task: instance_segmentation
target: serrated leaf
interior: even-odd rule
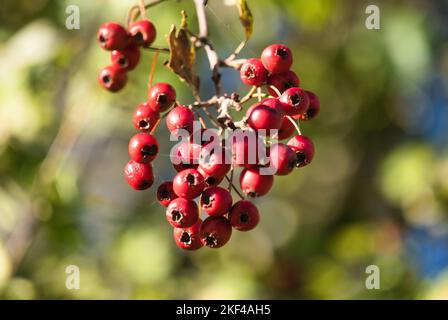
[[[167,38],[170,50],[170,57],[168,62],[166,65],[170,70],[178,75],[182,81],[186,82],[190,87],[196,91],[199,91],[199,78],[196,74],[194,69],[195,63],[195,46],[191,43],[189,34],[187,30],[187,23],[185,11],[182,11],[182,19],[180,28],[177,30],[175,25],[172,26]]]
[[[239,12],[239,16],[242,24],[245,30],[246,41],[249,40],[253,32],[253,17],[246,0],[238,0],[237,4]]]

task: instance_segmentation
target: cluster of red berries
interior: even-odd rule
[[[130,160],[124,168],[125,179],[133,189],[142,190],[150,188],[154,182],[152,163],[159,153],[159,143],[152,133],[162,118],[161,113],[166,112],[166,125],[171,134],[179,136],[181,131],[186,132],[188,139],[181,141],[171,150],[170,159],[177,173],[172,181],[165,181],[157,187],[157,201],[166,208],[166,218],[173,228],[174,241],[182,249],[195,250],[205,246],[212,248],[222,247],[229,241],[233,228],[240,231],[252,230],[258,225],[260,218],[258,208],[251,202],[243,199],[234,203],[231,194],[231,188],[237,189],[226,175],[236,167],[242,167],[239,183],[242,193],[250,198],[266,195],[273,185],[274,175],[281,176],[289,174],[297,167],[303,167],[312,161],[314,154],[314,143],[307,137],[300,134],[294,136],[297,127],[295,121],[313,119],[319,111],[320,105],[316,95],[299,87],[300,81],[296,74],[290,70],[293,58],[290,49],[284,45],[274,44],[264,50],[260,59],[249,59],[240,67],[241,80],[246,84],[258,87],[266,85],[270,96],[250,107],[244,118],[242,132],[251,133],[255,139],[235,139],[235,135],[223,139],[217,135],[212,139],[204,141],[203,136],[205,129],[197,130],[195,125],[196,117],[192,107],[177,104],[175,89],[168,83],[157,83],[149,88],[146,101],[138,106],[133,114],[132,123],[139,132],[130,139],[128,149]],[[134,22],[127,30],[117,23],[107,23],[101,26],[98,32],[98,40],[102,48],[111,51],[112,64],[101,71],[98,82],[109,91],[119,91],[126,83],[126,72],[135,68],[140,60],[140,47],[149,47],[156,37],[155,27],[148,19]],[[229,188],[219,187],[224,178],[230,181]],[[282,140],[291,138],[287,143],[273,143],[272,139]],[[207,214],[203,220],[200,216],[200,209]],[[265,156],[260,155],[260,149],[265,150]],[[274,169],[266,174],[265,168]],[[199,132],[201,141],[195,138]]]
[[[102,69],[99,74],[98,80],[101,86],[110,91],[115,92],[120,90],[127,84],[127,72],[132,70],[138,65],[140,58],[140,47],[149,47],[154,41],[156,37],[156,29],[149,19],[143,19],[131,24],[127,31],[122,25],[112,22],[103,24],[99,29],[97,35],[98,42],[102,48],[111,52],[110,56],[112,64]]]

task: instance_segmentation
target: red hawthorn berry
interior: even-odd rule
[[[210,187],[203,191],[201,198],[201,207],[208,215],[213,216],[219,216],[228,213],[232,205],[233,200],[231,195],[229,191],[221,187]]]
[[[192,143],[188,141],[183,141],[178,144],[171,149],[170,155],[170,159],[173,166],[178,173],[184,169],[197,168],[201,152],[201,145]]]
[[[167,220],[173,227],[178,228],[187,228],[192,226],[199,221],[199,209],[195,201],[190,200],[183,198],[176,198],[170,202],[166,210],[166,216]]]
[[[133,115],[132,123],[138,130],[143,131],[151,131],[159,120],[160,118],[160,114],[149,107],[147,103],[141,103],[136,109]]]
[[[117,66],[126,71],[132,70],[137,66],[140,59],[140,49],[136,46],[128,46],[124,49],[120,50],[113,50],[111,53],[111,60],[112,64]]]
[[[153,161],[156,157],[158,153],[159,149],[158,143],[156,138],[152,135],[148,133],[142,132],[133,136],[130,140],[128,148],[129,154],[132,160],[141,163],[147,163]]]
[[[314,145],[311,139],[303,135],[298,135],[289,140],[287,144],[296,154],[297,158],[297,162],[296,167],[302,167],[308,165],[313,159],[315,151]]]
[[[200,238],[200,229],[202,222],[200,218],[193,226],[186,228],[173,228],[173,236],[175,240],[176,245],[180,248],[186,250],[195,250],[199,249],[204,246]]]
[[[273,184],[274,178],[272,175],[262,175],[259,168],[252,168],[250,169],[245,169],[241,172],[240,177],[240,187],[244,194],[251,197],[256,197],[266,195],[270,190]]]
[[[148,98],[147,96],[148,105],[155,111],[159,112],[163,112],[167,110],[175,103],[176,99],[176,91],[170,84],[166,83],[157,83],[150,88],[148,92]]]
[[[203,222],[200,229],[200,237],[203,244],[211,248],[217,248],[221,247],[226,244],[229,240],[231,236],[232,232],[232,227],[230,223],[227,218],[220,216],[216,217],[214,216],[208,216]]]
[[[154,179],[152,167],[150,163],[143,164],[130,160],[126,165],[124,169],[124,175],[126,180],[130,186],[134,189],[139,190],[143,190],[148,188],[152,186]]]
[[[241,67],[240,72],[240,76],[243,83],[247,85],[254,86],[259,86],[266,82],[268,76],[268,72],[263,65],[260,59],[253,58],[247,60]]]
[[[261,60],[264,66],[267,70],[273,74],[283,73],[288,71],[292,65],[293,59],[291,51],[287,46],[280,44],[274,44],[269,46],[264,49],[261,56]]]
[[[230,210],[228,218],[232,226],[236,229],[240,231],[248,231],[254,229],[258,225],[260,217],[259,216],[259,212],[257,208],[254,204],[249,201],[243,200],[236,202]]]
[[[225,149],[221,147],[217,154],[211,144],[210,146],[206,146],[202,148],[199,160],[199,167],[200,171],[206,175],[218,176],[222,176],[228,173],[231,167],[231,161],[230,157],[227,157],[227,153]]]
[[[190,200],[195,198],[199,196],[203,191],[205,187],[204,177],[200,173],[197,169],[186,169],[176,174],[173,180],[173,189],[175,193],[179,196]]]
[[[294,151],[289,147],[285,144],[281,143],[277,143],[270,146],[270,164],[275,168],[276,172],[275,174],[280,176],[287,175],[293,171],[297,164],[297,157]]]
[[[279,99],[283,104],[286,115],[293,116],[301,114],[306,112],[309,106],[309,100],[308,95],[303,89],[299,88],[290,88],[283,92]]]
[[[232,164],[236,166],[243,166],[247,168],[251,168],[257,166],[261,162],[265,159],[260,159],[260,154],[263,148],[267,148],[264,143],[260,136],[254,136],[255,138],[244,137],[239,139],[235,136],[233,136],[231,141],[232,159]],[[255,140],[254,142],[251,140]]]
[[[312,119],[316,117],[320,110],[320,102],[318,96],[312,92],[307,90],[305,90],[306,94],[308,95],[309,101],[309,106],[306,112],[298,115],[294,117],[295,119],[307,121]]]
[[[127,32],[124,27],[117,23],[112,22],[108,22],[100,26],[97,35],[97,39],[101,47],[106,50],[121,50],[127,47],[128,43],[128,36]]]
[[[294,134],[296,130],[294,126],[290,120],[286,117],[284,117],[282,121],[282,124],[279,130],[278,129],[278,134],[276,138],[279,140],[283,140],[289,138],[294,135]]]
[[[139,46],[148,47],[153,43],[156,37],[156,29],[154,25],[149,20],[145,19],[144,20],[140,20],[131,25],[129,29],[129,34],[131,37],[133,43]]]
[[[296,73],[290,70],[283,73],[275,74],[270,75],[267,81],[269,94],[275,97],[279,96],[278,95],[276,91],[274,89],[270,88],[270,86],[274,86],[280,93],[280,94],[284,92],[286,90],[293,87],[299,87],[300,85],[300,80]]]
[[[252,129],[257,130],[263,129],[266,130],[273,130],[271,129],[277,130],[281,127],[282,121],[282,114],[277,111],[277,109],[272,108],[263,104],[261,104],[250,110],[250,113],[246,116],[248,117],[247,122]]]
[[[162,206],[167,207],[171,201],[177,198],[177,196],[174,191],[173,188],[173,182],[171,181],[166,181],[161,184],[160,185],[157,190],[157,199]]]
[[[122,89],[126,85],[127,81],[127,77],[126,72],[116,65],[111,65],[113,66],[108,66],[102,69],[99,74],[98,79],[99,84],[106,89],[112,92],[116,92]]]
[[[166,118],[166,124],[168,129],[172,134],[176,134],[178,129],[183,129],[187,131],[191,134],[193,131],[193,123],[195,120],[194,112],[187,107],[182,105],[179,105],[173,109],[169,112]]]

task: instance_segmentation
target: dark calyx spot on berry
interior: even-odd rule
[[[156,100],[157,102],[158,103],[162,105],[166,105],[168,102],[168,98],[166,94],[162,93],[161,93],[159,94],[158,95]]]
[[[111,78],[109,74],[107,74],[103,76],[102,79],[103,83],[108,84],[111,82]]]
[[[139,43],[144,42],[144,37],[142,33],[141,32],[137,32],[134,36],[133,38]]]
[[[257,197],[258,196],[256,192],[250,191],[252,192],[248,192],[247,195],[250,197]]]
[[[196,185],[197,183],[197,182],[196,178],[194,174],[188,174],[186,177],[186,182],[190,185]]]
[[[255,72],[254,67],[250,66],[251,67],[248,67],[245,73],[245,75],[246,77],[251,79],[254,78],[255,78]]]
[[[181,237],[180,236],[180,241],[185,244],[191,244],[191,238],[190,234],[187,231],[183,231]]]
[[[160,199],[163,200],[171,200],[171,196],[170,196],[171,194],[168,189],[164,189],[160,191]]]
[[[158,151],[158,147],[155,145],[146,145],[141,148],[141,153],[144,158],[151,157],[156,155]]]
[[[244,212],[240,214],[239,219],[241,223],[245,224],[249,222],[249,214],[246,212]]]
[[[104,36],[103,34],[100,34],[98,38],[98,41],[101,43],[105,43],[107,40]]]
[[[291,169],[297,166],[298,164],[297,165],[298,159],[298,157],[295,157],[297,158],[291,160],[291,161],[288,162],[288,165],[287,165],[289,169]]]
[[[204,195],[203,200],[203,207],[210,207],[213,201],[210,196],[206,195]]]
[[[297,159],[296,166],[298,167],[302,164],[306,163],[307,160],[305,154],[301,152],[297,152],[296,155]]]
[[[127,67],[128,65],[128,59],[125,57],[123,56],[118,59],[118,64],[123,67]]]
[[[207,185],[212,186],[210,185],[215,185],[216,183],[216,178],[214,177],[207,177],[205,181]]]
[[[138,124],[139,128],[139,129],[144,130],[148,130],[150,126],[149,121],[144,120],[140,120]]]
[[[297,94],[295,94],[290,97],[291,103],[294,106],[298,106],[301,102],[301,97]]]
[[[210,234],[207,234],[204,239],[205,244],[209,247],[214,247],[218,245],[218,241],[217,241],[216,237]]]
[[[287,50],[283,48],[278,48],[276,51],[275,55],[276,53],[276,55],[281,57],[284,58],[288,57],[289,55]]]
[[[182,220],[183,216],[181,212],[177,210],[173,210],[171,213],[172,219],[174,222],[180,222]]]

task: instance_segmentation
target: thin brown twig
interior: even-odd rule
[[[296,122],[291,116],[287,115],[286,117],[287,117],[289,121],[293,124],[296,130],[299,135],[302,135],[298,122],[296,124]]]

